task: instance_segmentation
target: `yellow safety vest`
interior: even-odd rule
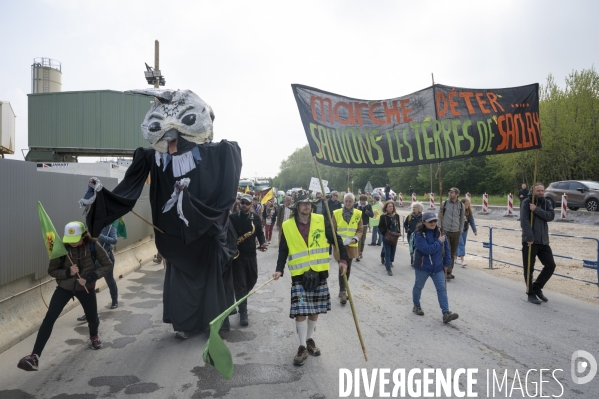
[[[296,224],[295,218],[290,218],[282,224],[283,231],[289,250],[287,264],[292,276],[298,276],[303,274],[311,269],[316,272],[326,271],[329,270],[329,245],[326,239],[324,216],[312,213],[311,217],[308,241],[308,246],[299,231]]]
[[[336,222],[337,228],[337,232],[342,238],[344,242],[347,237],[351,239],[355,237],[358,228],[359,222],[362,216],[362,210],[354,209],[349,225],[343,218],[343,208],[333,211]],[[358,247],[358,242],[348,245],[351,247]]]

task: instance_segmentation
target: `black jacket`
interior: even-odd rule
[[[363,208],[360,204],[360,202],[357,202],[354,204],[354,208],[362,211],[362,219],[363,225],[364,227],[368,227],[369,221],[370,218],[375,216],[374,215],[371,205],[367,203]]]
[[[252,222],[254,223],[255,229],[254,233],[243,241],[242,243],[238,244],[238,249],[241,254],[256,254],[256,247],[255,238],[258,238],[260,245],[265,244],[265,238],[261,221],[257,214],[250,212],[247,215],[239,211],[230,215],[230,220],[237,234],[238,238],[240,238],[245,234],[252,231]]]
[[[521,189],[518,193],[518,198],[520,201],[521,204],[529,195],[529,190],[525,188],[526,189]],[[520,197],[522,194],[522,198]]]
[[[394,218],[397,225],[397,232],[401,234],[401,227],[399,215],[395,214],[393,216],[393,220],[392,217],[385,213],[381,217],[378,228],[380,234],[384,237],[387,231],[393,223]]]
[[[554,220],[555,215],[552,204],[543,197],[535,197],[535,204],[537,207],[533,213],[534,214],[533,225],[530,225],[530,210],[529,205],[532,200],[532,193],[522,202],[521,207],[520,219],[522,231],[522,242],[533,242],[536,244],[549,245],[549,235],[547,222]]]

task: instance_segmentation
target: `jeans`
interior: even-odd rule
[[[460,257],[465,256],[465,248],[468,234],[468,230],[464,230],[461,235],[460,238],[457,251],[457,256]]]
[[[382,256],[380,257],[384,257],[385,261],[385,266],[387,270],[390,270],[391,266],[391,264],[394,260],[396,249],[396,245],[391,245],[384,241],[383,244],[383,249],[381,254]]]
[[[549,245],[533,244],[529,247],[527,243],[525,242],[522,249],[524,277],[526,283],[527,278],[528,260],[528,251],[531,250],[530,273],[530,280],[531,290],[535,287],[543,288],[554,272],[556,267],[551,248]],[[544,268],[533,283],[534,264],[537,256]],[[527,294],[533,293],[535,292],[527,292]]]
[[[372,227],[372,239],[371,244],[374,245],[376,244],[381,245],[383,238],[379,231],[378,225]],[[377,239],[377,235],[378,237],[378,242]]]
[[[117,302],[118,298],[118,291],[116,281],[114,277],[114,267],[112,268],[110,272],[105,275],[104,277],[109,289],[110,295],[113,302]],[[108,254],[109,258],[113,264],[114,266],[115,260],[112,252],[111,250]]]
[[[413,302],[415,306],[420,306],[421,292],[428,278],[431,277],[436,288],[437,292],[438,301],[443,314],[449,311],[448,298],[446,287],[445,275],[443,271],[433,273],[421,270],[418,266],[415,269],[415,283],[413,289]]]
[[[266,224],[264,227],[265,239],[269,242],[271,241],[272,237],[272,233],[274,225],[275,224],[269,224],[271,225]]]
[[[98,329],[100,322],[97,313],[96,293],[94,289],[90,289],[88,294],[84,291],[71,292],[59,287],[57,287],[52,296],[46,315],[38,332],[32,353],[34,353],[41,357],[42,352],[52,332],[55,323],[64,308],[73,297],[77,297],[84,310],[88,323],[90,337],[98,335]],[[92,320],[95,322],[88,322]]]
[[[459,232],[446,232],[447,241],[446,239],[445,244],[446,246],[449,242],[450,247],[451,259],[451,265],[448,270],[448,272],[450,275],[453,271],[454,264],[457,251],[461,235],[462,234],[458,231]]]

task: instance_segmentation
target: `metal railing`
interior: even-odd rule
[[[552,256],[567,259],[583,261],[583,267],[597,270],[597,282],[581,279],[558,273],[552,273],[555,275],[566,278],[584,282],[592,284],[599,285],[599,239],[593,237],[577,236],[555,233],[549,233],[550,236],[592,240],[596,242],[597,246],[597,260],[595,261],[564,255],[554,253]],[[493,258],[493,247],[503,248],[511,250],[522,251],[522,249],[514,247],[496,244],[493,243],[493,230],[503,230],[521,232],[521,229],[507,228],[483,225],[479,227],[485,227],[489,229],[489,241],[487,242],[469,239],[467,241],[482,243],[484,248],[489,248],[489,255],[487,256],[470,253],[467,254],[489,259],[489,269],[493,269],[493,262],[495,261],[523,268],[522,265],[517,264],[503,260]]]

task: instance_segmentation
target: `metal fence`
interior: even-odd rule
[[[52,221],[58,233],[62,236],[64,225],[70,221],[76,220],[85,221],[77,202],[85,193],[89,176],[48,173],[38,172],[35,163],[14,160],[0,159],[0,286],[29,275],[37,279],[47,274],[48,256],[42,238],[37,208],[37,201],[41,202]],[[153,234],[152,228],[133,215],[125,215],[128,237],[125,241],[119,237],[118,250]],[[134,210],[150,221],[149,184],[144,189]],[[103,178],[102,183],[108,189],[113,189],[117,184],[117,178]]]
[[[550,236],[572,238],[595,241],[597,245],[597,259],[596,261],[554,253],[553,256],[561,258],[582,261],[583,267],[597,270],[597,282],[581,279],[558,273],[554,273],[554,275],[570,279],[581,281],[592,284],[599,284],[599,239],[592,237],[567,235],[556,233],[549,233]],[[493,243],[493,230],[503,230],[521,232],[521,229],[507,228],[483,225],[478,227],[484,227],[489,229],[489,241],[485,242],[469,239],[467,241],[482,243],[484,248],[489,248],[489,256],[484,256],[472,253],[468,253],[469,255],[481,257],[485,258],[489,260],[489,268],[493,270],[493,262],[495,261],[522,268],[522,265],[494,258],[493,251],[493,247],[502,248],[521,252],[523,248],[519,248],[496,244]]]

